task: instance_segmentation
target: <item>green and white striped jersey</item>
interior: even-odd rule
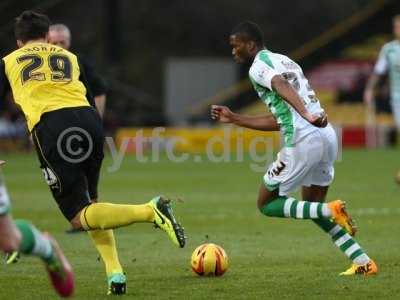
[[[285,146],[290,147],[305,136],[318,129],[311,124],[297,113],[293,107],[289,104],[271,88],[271,80],[276,75],[281,75],[286,78],[299,94],[302,98],[305,106],[308,111],[313,114],[322,113],[323,110],[300,66],[295,62],[286,56],[281,54],[271,52],[268,50],[261,50],[256,56],[249,71],[249,76],[255,90],[274,116],[280,126],[284,141]]]
[[[375,66],[374,71],[377,75],[382,75],[388,72],[390,80],[390,89],[391,99],[393,102],[400,103],[400,40],[395,40],[385,44],[382,48]]]

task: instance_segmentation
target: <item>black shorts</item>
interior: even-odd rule
[[[75,217],[78,212],[91,203],[91,199],[97,199],[97,189],[102,161],[104,157],[103,146],[104,148],[104,135],[101,118],[93,107],[76,107],[61,109],[43,114],[39,122],[34,128],[32,132],[32,136],[39,159],[41,168],[44,174],[45,180],[49,186],[54,198],[63,214],[69,221]]]

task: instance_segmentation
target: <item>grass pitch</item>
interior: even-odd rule
[[[175,204],[175,212],[185,227],[189,240],[185,249],[176,249],[163,232],[154,229],[148,224],[137,224],[116,231],[116,235],[120,258],[128,278],[128,293],[123,299],[398,299],[400,292],[399,278],[400,268],[400,197],[400,187],[394,183],[393,176],[400,163],[398,150],[361,151],[351,150],[343,152],[343,160],[336,165],[336,178],[328,196],[329,199],[341,198],[346,201],[359,227],[356,239],[380,267],[380,275],[369,278],[358,277],[348,278],[339,277],[338,273],[350,266],[349,262],[324,233],[309,221],[267,218],[257,211],[255,201],[262,174],[251,172],[248,159],[243,163],[220,163],[202,162],[173,163],[163,159],[157,163],[138,163],[131,157],[126,157],[119,172],[108,173],[106,168],[111,165],[110,159],[105,160],[100,188],[101,200],[119,203],[142,203],[160,193],[172,196],[181,196],[186,202]],[[4,171],[9,190],[13,199],[13,214],[15,218],[27,218],[41,229],[49,231],[57,238],[74,267],[76,278],[76,288],[75,299],[106,299],[106,283],[104,269],[93,246],[85,233],[70,235],[63,233],[69,226],[58,210],[43,179],[35,155],[2,156],[7,162]],[[2,265],[0,269],[1,288],[0,299],[56,299],[39,260],[24,256],[20,262],[11,266]],[[214,242],[225,248],[230,259],[230,269],[222,278],[198,278],[190,269],[190,254],[197,246],[205,241]]]

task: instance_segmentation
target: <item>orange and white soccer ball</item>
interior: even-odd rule
[[[229,266],[228,257],[224,249],[216,244],[209,243],[205,243],[196,248],[193,253],[191,259],[191,266],[193,271],[200,276],[221,276],[225,273]]]

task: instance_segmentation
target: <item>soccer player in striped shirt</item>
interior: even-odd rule
[[[74,288],[74,275],[71,267],[58,244],[54,238],[48,234],[40,232],[34,225],[27,221],[20,219],[14,221],[10,213],[10,201],[8,193],[4,193],[2,188],[0,195],[0,250],[17,255],[19,252],[25,255],[31,255],[40,258],[43,262],[48,273],[53,286],[56,291],[60,296],[65,297],[73,296]],[[4,164],[4,161],[0,161],[0,166]],[[9,261],[12,261],[16,258],[10,258]]]
[[[364,102],[368,105],[372,105],[375,95],[375,91],[378,86],[378,83],[383,76],[388,73],[390,81],[390,96],[392,112],[398,132],[400,132],[400,14],[393,17],[393,31],[395,38],[394,40],[385,44],[380,51],[379,57],[375,65],[374,70],[367,84],[364,94]],[[400,170],[395,178],[400,185]]]
[[[236,62],[241,63],[253,62],[249,71],[250,79],[256,92],[269,109],[272,114],[249,116],[234,113],[224,106],[213,105],[211,109],[212,118],[223,123],[232,123],[240,126],[263,131],[280,131],[284,140],[284,146],[279,153],[276,161],[270,165],[260,187],[257,203],[259,209],[265,216],[301,219],[310,219],[332,238],[333,242],[353,263],[349,269],[341,273],[341,275],[351,275],[360,274],[371,275],[377,273],[377,267],[375,263],[353,238],[356,230],[350,217],[346,211],[344,203],[340,200],[324,203],[329,186],[333,180],[334,174],[334,162],[336,158],[338,149],[336,135],[327,118],[313,90],[310,86],[300,66],[285,55],[271,52],[265,48],[262,33],[258,26],[251,22],[245,22],[238,25],[232,32],[230,38],[230,43],[232,47],[232,54]],[[303,202],[287,195],[300,186],[302,190]]]

